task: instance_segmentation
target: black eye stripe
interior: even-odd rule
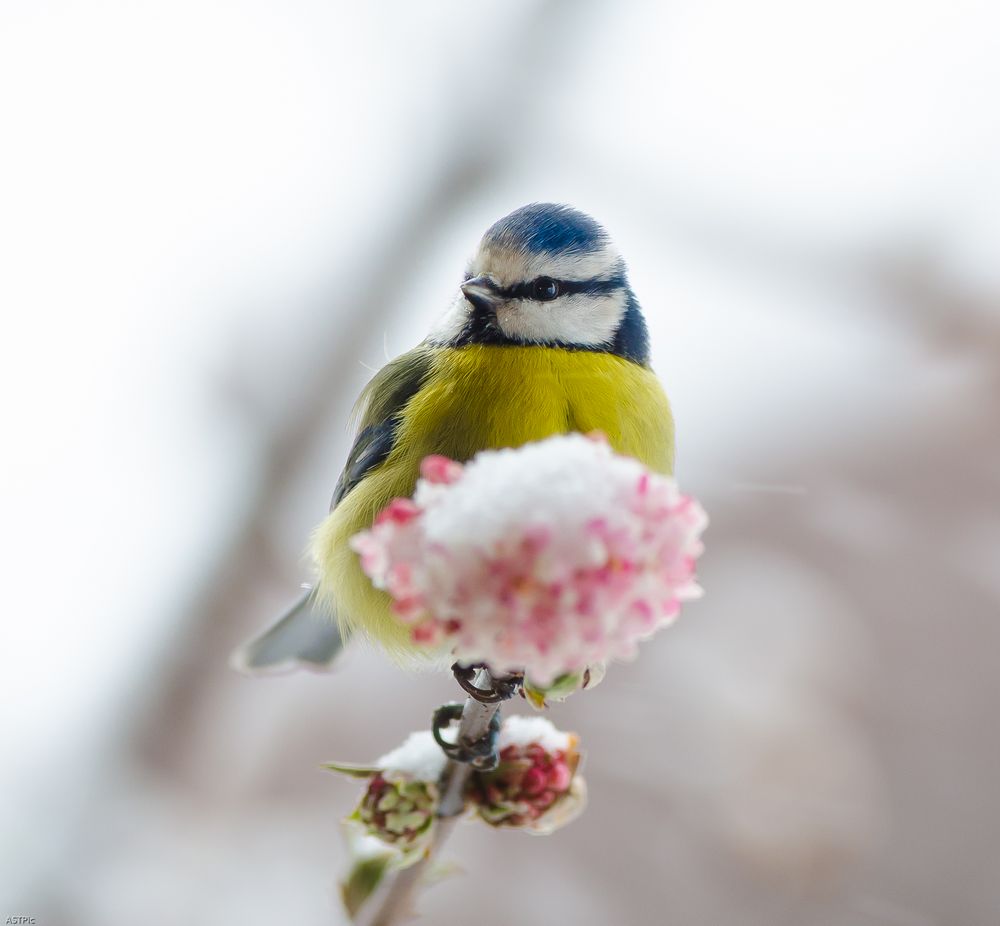
[[[626,285],[625,278],[617,277],[609,280],[597,280],[577,281],[555,280],[559,288],[559,296],[570,294],[579,294],[600,295],[624,289]],[[507,298],[516,298],[540,301],[534,294],[534,280],[520,283],[510,287],[498,289],[499,293]]]

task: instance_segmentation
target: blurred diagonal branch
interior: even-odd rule
[[[490,119],[476,119],[474,132],[459,124],[450,135],[456,144],[423,186],[423,194],[400,204],[395,227],[371,235],[377,244],[355,265],[370,268],[357,292],[349,295],[354,310],[326,329],[302,331],[303,353],[327,358],[316,376],[304,379],[304,391],[297,407],[262,449],[262,473],[255,497],[245,506],[249,514],[191,602],[171,660],[166,661],[160,691],[152,685],[147,716],[138,718],[138,735],[130,739],[138,755],[153,765],[173,765],[184,758],[180,746],[189,736],[205,686],[225,663],[225,655],[252,627],[246,616],[256,613],[255,603],[270,576],[283,581],[285,571],[275,559],[266,540],[319,428],[348,385],[357,347],[387,325],[409,273],[425,259],[431,244],[428,230],[445,224],[461,203],[489,185],[499,174],[519,140],[508,135],[506,113],[520,114],[538,104],[537,83],[542,67],[552,68],[552,52],[547,37],[554,33],[565,34],[581,26],[578,8],[568,0],[547,0],[506,21],[492,40],[502,47],[506,31],[523,49],[519,56],[496,55],[490,59],[490,68],[507,72],[493,75],[487,86],[493,99],[470,99],[470,90],[458,81],[452,87],[458,98],[450,110],[462,122],[476,112],[490,112]],[[391,265],[393,274],[376,272]]]

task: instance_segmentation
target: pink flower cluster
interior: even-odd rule
[[[414,643],[447,648],[461,661],[488,663],[495,671],[524,670],[538,685],[612,658],[632,658],[638,643],[677,616],[681,602],[701,594],[694,575],[706,518],[697,501],[680,493],[672,479],[651,472],[635,460],[614,454],[605,442],[570,434],[511,450],[485,451],[464,466],[439,456],[425,459],[414,499],[394,499],[371,528],[351,541],[373,583],[390,594],[396,615],[411,627]]]
[[[578,804],[582,810],[582,800],[570,792],[579,758],[575,749],[549,751],[536,742],[526,746],[511,745],[501,749],[499,765],[494,771],[475,776],[470,786],[477,813],[484,821],[494,826],[523,827],[532,830],[545,832],[565,822],[561,802],[571,801],[575,817]]]

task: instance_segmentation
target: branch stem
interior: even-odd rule
[[[418,862],[396,873],[385,888],[368,902],[355,922],[360,926],[397,926],[411,913],[414,893],[430,864],[450,835],[458,821],[464,808],[464,791],[472,769],[470,764],[448,760],[440,784],[441,798],[432,842],[425,855]],[[487,734],[492,719],[500,707],[500,702],[482,703],[469,696],[465,703],[459,725],[458,742],[474,742]],[[483,667],[475,678],[475,686],[487,690],[493,682],[489,671]]]

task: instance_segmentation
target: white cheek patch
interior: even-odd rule
[[[586,346],[607,346],[612,342],[626,309],[624,291],[605,294],[572,294],[560,297],[550,302],[530,300],[512,300],[497,310],[497,323],[503,334],[514,340],[539,343],[556,342]]]

